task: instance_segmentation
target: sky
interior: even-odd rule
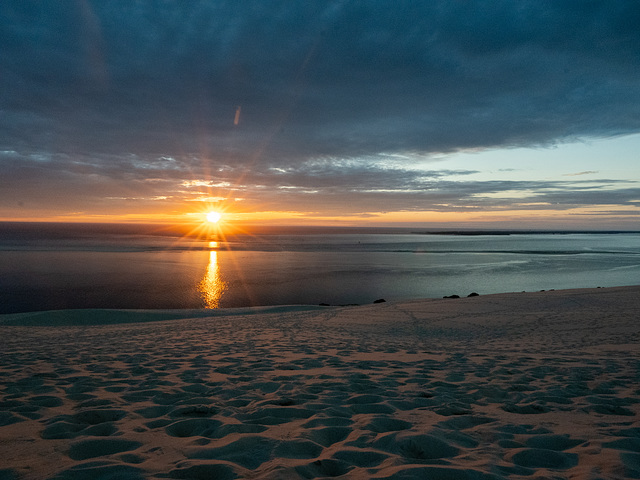
[[[0,221],[195,222],[209,209],[224,212],[225,221],[274,224],[624,229],[638,229],[640,215],[640,2],[634,0],[562,0],[298,1],[292,0],[194,1],[60,1],[4,0],[0,10]]]

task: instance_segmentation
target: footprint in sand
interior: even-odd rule
[[[126,416],[126,411],[115,409],[94,409],[90,410],[85,410],[72,415],[60,415],[52,418],[47,421],[47,426],[41,433],[42,439],[71,439],[80,435],[109,436],[115,434],[118,430],[114,423]]]
[[[110,479],[143,480],[146,478],[143,470],[133,466],[118,464],[96,464],[96,462],[87,462],[75,466],[58,474],[49,480],[73,480],[96,479]]]
[[[541,448],[523,449],[513,455],[512,460],[515,464],[523,467],[536,469],[541,468],[563,470],[571,468],[578,464],[578,454],[559,452],[553,450]]]
[[[301,466],[295,467],[295,471],[303,478],[313,478],[338,477],[347,473],[354,467],[348,463],[340,460],[332,459],[325,459],[321,460],[317,460],[305,466]]]
[[[351,465],[362,468],[375,468],[390,456],[379,452],[364,450],[340,450],[333,455],[334,458]]]
[[[135,441],[120,439],[89,439],[80,441],[71,445],[68,454],[73,460],[84,460],[97,457],[105,456],[137,449],[144,444]]]
[[[218,463],[195,464],[195,466],[189,462],[184,462],[179,465],[179,468],[169,471],[169,478],[176,479],[204,480],[205,479],[228,480],[239,478],[232,467],[226,464]]]

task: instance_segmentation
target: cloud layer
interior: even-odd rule
[[[329,2],[252,1],[150,2],[4,2],[0,7],[0,84],[0,177],[2,206],[28,189],[44,197],[57,194],[61,204],[120,197],[190,194],[192,187],[178,191],[184,180],[199,179],[240,187],[239,196],[260,195],[275,208],[284,194],[310,202],[353,199],[356,212],[385,196],[385,208],[414,210],[428,206],[470,207],[481,193],[540,186],[464,182],[465,171],[445,173],[414,168],[413,163],[441,153],[469,149],[541,146],[583,138],[616,136],[640,131],[640,4],[632,0],[588,1],[536,1]],[[569,203],[590,203],[597,195],[584,193],[579,182],[571,182]],[[615,194],[623,204],[639,196],[624,187]]]

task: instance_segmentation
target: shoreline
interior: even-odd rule
[[[557,292],[557,294],[572,293],[587,293],[602,290],[627,289],[640,289],[640,285],[624,285],[608,287],[584,287],[565,289],[552,289],[535,291],[507,292],[481,294],[473,293],[462,295],[453,294],[441,297],[429,297],[388,301],[381,299],[361,304],[334,305],[325,303],[315,304],[267,305],[244,307],[167,309],[129,308],[88,308],[45,310],[9,313],[0,313],[0,326],[20,326],[22,321],[26,325],[34,326],[51,324],[69,326],[115,324],[137,322],[148,322],[215,317],[257,315],[276,313],[313,311],[319,310],[362,307],[378,304],[398,304],[447,300],[459,300],[466,298],[533,295]]]
[[[319,478],[454,479],[597,478],[639,478],[640,470],[640,330],[636,319],[640,306],[640,286],[481,295],[456,299],[421,299],[346,307],[320,307],[292,310],[285,307],[155,321],[63,326],[42,321],[38,328],[0,324],[0,478],[14,480],[100,478],[153,479],[168,478],[220,478],[299,479]],[[115,311],[74,311],[113,316]],[[135,317],[149,311],[127,311]]]

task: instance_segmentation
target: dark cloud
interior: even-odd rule
[[[473,199],[462,190],[481,194],[490,184],[461,183],[443,184],[446,174],[380,166],[380,156],[394,153],[423,156],[469,148],[510,147],[551,144],[584,137],[618,135],[640,131],[640,4],[634,0],[586,1],[552,0],[510,1],[292,2],[275,0],[175,2],[86,1],[52,2],[13,0],[0,4],[0,155],[2,188],[16,189],[55,179],[67,195],[118,196],[128,189],[159,195],[157,182],[174,185],[192,177],[275,189],[270,198],[318,189],[304,198],[327,197],[327,203],[347,192],[358,193],[365,203],[369,195],[387,198],[394,208],[423,208],[426,202],[461,205]],[[238,105],[242,107],[239,125],[233,125]],[[500,184],[494,188],[517,188]],[[621,203],[629,192],[622,191]]]

